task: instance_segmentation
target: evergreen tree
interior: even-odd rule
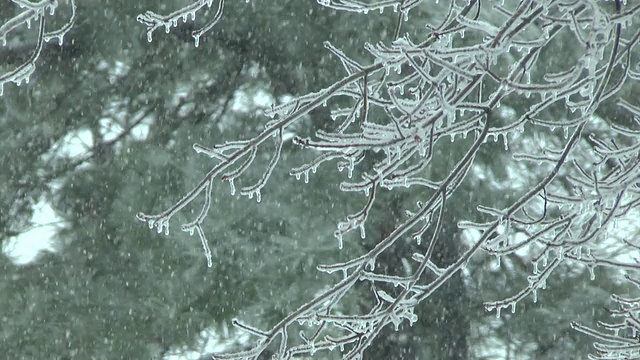
[[[291,1],[237,3],[205,1],[185,2],[182,9],[146,2],[33,3],[13,0],[14,6],[0,5],[5,20],[0,37],[10,39],[0,54],[5,61],[2,127],[5,151],[0,226],[4,240],[27,227],[34,204],[44,196],[66,222],[57,236],[56,250],[21,268],[3,258],[3,348],[9,357],[34,357],[46,352],[55,358],[158,358],[198,347],[214,333],[233,341],[237,356],[319,354],[323,356],[462,359],[491,356],[490,347],[508,358],[558,358],[586,354],[591,340],[570,328],[571,319],[593,324],[609,313],[628,319],[603,336],[576,322],[571,327],[599,339],[595,346],[602,356],[637,357],[632,334],[635,307],[630,283],[612,280],[639,267],[623,255],[638,249],[634,228],[617,234],[614,223],[637,216],[636,122],[640,112],[629,96],[637,86],[637,35],[630,28],[640,9],[620,3],[533,1],[486,4],[475,1],[434,5],[426,1],[371,2],[325,1],[314,4]],[[140,209],[170,209],[156,216],[138,215],[160,232],[173,228],[169,238],[158,238],[130,221]],[[90,140],[84,155],[72,158],[61,153],[68,137],[81,135]],[[226,327],[236,317],[235,326],[263,340],[258,345]],[[354,214],[338,225],[339,251],[329,238],[336,220]],[[261,116],[266,100],[285,104],[267,110],[273,121]],[[612,293],[621,310],[601,308]],[[339,158],[342,175],[324,163]],[[332,264],[319,269],[340,275],[327,276],[312,270],[319,264]],[[601,267],[595,282],[580,281]],[[499,318],[482,315],[482,303]],[[520,304],[515,315],[499,313]],[[24,31],[26,18],[39,25]],[[206,269],[198,239],[210,264]],[[174,206],[180,194],[193,193]],[[32,82],[17,88],[8,82]],[[495,257],[473,256],[482,251]]]

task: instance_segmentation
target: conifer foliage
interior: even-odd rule
[[[193,144],[195,152],[209,157],[214,164],[199,183],[171,207],[155,215],[139,213],[137,217],[151,228],[168,235],[173,216],[198,200],[203,205],[192,221],[181,225],[180,230],[198,235],[209,267],[215,260],[203,225],[212,204],[212,193],[226,183],[232,193],[260,200],[278,166],[284,144],[289,141],[316,158],[289,170],[291,175],[306,181],[318,171],[335,166],[345,175],[335,189],[362,197],[362,208],[350,214],[336,214],[337,228],[334,234],[339,248],[348,241],[366,237],[370,214],[381,193],[420,188],[415,207],[405,209],[405,220],[367,252],[341,263],[318,265],[318,271],[338,275],[334,284],[266,330],[236,321],[234,325],[258,339],[247,351],[215,355],[221,359],[257,358],[268,349],[282,359],[336,350],[346,359],[359,359],[384,328],[410,325],[417,321],[414,311],[475,256],[507,257],[519,253],[531,259],[531,274],[520,292],[484,303],[487,310],[499,314],[507,308],[514,312],[519,302],[534,301],[561,264],[588,268],[593,277],[598,268],[617,268],[631,289],[640,287],[638,226],[624,226],[640,216],[640,103],[636,97],[640,75],[639,38],[640,5],[617,0],[446,1],[444,15],[425,25],[420,37],[403,31],[403,25],[416,9],[433,4],[426,0],[318,0],[317,6],[356,13],[389,12],[397,18],[393,42],[360,44],[370,54],[367,62],[358,61],[327,41],[323,45],[345,68],[332,85],[266,110],[263,130],[255,136],[213,145]],[[468,205],[450,201],[462,184],[488,181],[475,166],[482,153],[495,150],[500,140],[516,171],[527,172],[528,180],[508,206],[500,206],[500,202],[476,204],[477,216],[472,219],[456,219],[459,231],[476,235],[456,261],[443,268],[433,261],[434,249],[452,240],[442,231],[448,208]],[[612,323],[572,324],[573,329],[594,338],[594,359],[640,359],[638,297],[610,294],[616,307],[610,310]],[[5,39],[12,29],[30,20],[40,23],[40,40],[32,57],[22,67],[0,76],[0,83],[28,81],[37,60],[42,41],[58,38],[62,44],[64,32],[73,25],[73,18],[62,28],[47,33],[45,18],[57,8],[57,2],[12,0],[26,10],[0,28],[0,39]],[[166,15],[150,10],[137,18],[146,27],[148,41],[158,28],[169,32],[180,22],[190,22],[211,8],[205,25],[192,32],[195,47],[224,15],[224,0],[200,0]],[[377,260],[396,243],[411,238],[422,250],[413,254],[412,263],[392,274],[378,271]],[[317,130],[312,137],[295,135],[294,126],[314,110],[329,106],[333,127]],[[359,283],[367,282],[377,303],[359,313],[346,313],[341,303]],[[453,141],[467,150],[446,169],[434,169]],[[576,46],[572,58],[554,59],[554,48]],[[562,132],[557,142],[530,142],[558,129]],[[263,167],[262,176],[255,180],[242,177],[249,167]],[[607,249],[618,246],[626,256],[611,256]],[[504,114],[510,103],[525,111]],[[270,154],[267,163],[258,161],[260,153]]]

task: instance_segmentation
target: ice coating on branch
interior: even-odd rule
[[[46,20],[47,16],[53,17],[55,14],[55,9],[59,6],[57,1],[42,1],[35,3],[19,0],[14,0],[20,7],[26,9],[0,26],[0,38],[3,47],[7,45],[7,38],[11,32],[17,32],[23,25],[30,30],[32,21],[38,23],[37,42],[35,47],[31,56],[27,61],[16,68],[4,73],[0,73],[0,96],[2,96],[5,83],[12,82],[19,86],[23,83],[29,83],[30,77],[35,70],[37,62],[40,56],[44,43],[54,38],[58,38],[58,42],[61,47],[64,35],[74,26],[76,17],[76,7],[75,0],[71,0],[68,6],[71,11],[71,17],[65,24],[56,29],[49,29],[46,25]]]
[[[231,354],[228,358],[255,358],[269,346],[280,351],[278,356],[309,356],[323,350],[340,349],[346,358],[359,358],[383,327],[399,328],[417,320],[414,308],[467,266],[474,255],[484,252],[497,266],[490,271],[508,271],[513,268],[513,257],[523,257],[531,272],[519,291],[485,303],[486,309],[501,317],[503,308],[515,313],[518,301],[538,301],[538,294],[561,265],[581,266],[594,277],[596,267],[639,268],[590,250],[609,238],[612,225],[626,218],[638,200],[640,168],[637,164],[640,106],[634,99],[616,101],[635,121],[628,126],[609,126],[617,140],[588,135],[599,104],[640,76],[627,55],[638,42],[633,32],[619,30],[628,23],[640,8],[621,9],[617,15],[610,4],[584,1],[558,3],[547,0],[527,2],[493,2],[479,7],[477,1],[447,4],[450,13],[427,27],[427,36],[416,35],[405,28],[407,20],[415,21],[415,13],[408,13],[424,1],[385,1],[317,0],[321,6],[362,16],[375,11],[391,15],[397,20],[397,38],[362,44],[369,58],[355,60],[349,48],[339,48],[336,41],[323,43],[329,54],[343,66],[333,85],[268,108],[262,131],[246,140],[205,148],[199,145],[193,149],[209,156],[215,164],[197,188],[155,220],[168,219],[212,184],[213,179],[228,181],[234,193],[234,182],[250,181],[244,176],[247,169],[258,167],[264,172],[256,183],[242,183],[240,195],[259,198],[280,159],[284,132],[316,110],[330,118],[327,127],[308,134],[291,136],[294,148],[310,155],[288,173],[307,183],[316,171],[343,170],[336,189],[360,198],[362,203],[345,214],[336,214],[338,249],[358,247],[366,236],[381,234],[371,213],[387,209],[389,204],[379,203],[379,191],[409,191],[420,198],[420,206],[397,209],[403,216],[360,255],[339,264],[318,266],[322,272],[343,274],[336,282],[269,331],[240,327],[265,341],[244,352]],[[477,234],[453,262],[440,268],[432,261],[433,249],[442,239],[444,222],[456,222],[459,228]],[[475,186],[481,191],[492,187],[507,195],[470,206],[478,220],[450,219],[460,206],[450,200],[466,186]],[[369,282],[376,304],[360,313],[339,313],[340,301],[359,282]],[[397,243],[407,240],[416,248],[402,276],[385,274],[380,262]],[[550,65],[547,55],[568,37],[576,42],[575,51],[558,67]],[[494,179],[482,157],[505,161],[504,180]],[[147,26],[173,26],[177,23],[153,13],[142,19]],[[297,344],[287,332],[293,322],[314,328],[300,334]],[[200,233],[201,216],[182,229]],[[265,154],[269,155],[269,164],[254,160]],[[574,329],[593,335],[589,328],[576,325]],[[551,116],[557,108],[566,109],[561,116]],[[194,32],[196,44],[206,32]],[[397,293],[379,285],[398,287]],[[638,244],[622,244],[631,250]],[[615,354],[615,345],[605,349]],[[186,10],[179,15],[185,21]]]

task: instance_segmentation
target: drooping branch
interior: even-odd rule
[[[260,339],[254,348],[240,352],[215,356],[222,359],[256,358],[273,343],[281,358],[339,348],[345,358],[360,358],[385,326],[416,322],[415,307],[430,297],[480,252],[501,258],[530,248],[533,272],[521,291],[502,300],[487,302],[484,307],[497,313],[516,304],[545,287],[553,272],[566,262],[584,266],[591,271],[601,265],[635,272],[636,266],[600,256],[596,252],[612,225],[630,215],[640,203],[638,147],[640,131],[613,126],[616,136],[630,139],[622,146],[583,134],[602,102],[639,77],[628,65],[640,37],[638,33],[628,34],[627,22],[640,13],[640,7],[623,9],[619,1],[616,15],[610,15],[602,4],[589,1],[528,0],[508,5],[488,5],[472,0],[463,8],[451,1],[440,25],[427,24],[432,34],[420,40],[399,33],[391,43],[362,44],[371,56],[370,66],[356,61],[329,42],[324,45],[343,65],[346,76],[325,89],[299,97],[265,112],[272,118],[261,133],[251,139],[207,147],[198,144],[194,148],[217,162],[194,189],[170,208],[157,215],[138,214],[138,219],[167,232],[170,218],[205,191],[205,206],[193,222],[183,225],[183,230],[198,230],[210,266],[210,254],[201,224],[210,205],[210,192],[215,177],[228,182],[234,190],[236,181],[240,182],[268,138],[276,137],[276,148],[259,182],[242,188],[240,195],[259,198],[280,158],[283,131],[317,108],[346,99],[351,106],[331,109],[334,130],[319,130],[311,137],[294,136],[294,145],[316,152],[316,158],[291,170],[290,175],[306,178],[331,162],[337,162],[338,170],[347,170],[346,179],[339,185],[342,192],[361,192],[367,197],[361,210],[338,222],[336,235],[340,248],[350,232],[359,230],[362,238],[380,191],[419,187],[425,191],[417,209],[405,209],[408,217],[368,252],[341,263],[318,266],[319,271],[343,273],[343,279],[296,310],[266,332],[238,322],[233,324]],[[479,222],[459,219],[458,228],[479,230],[480,236],[451,265],[441,268],[434,264],[433,250],[441,235],[446,210],[453,207],[451,199],[465,182],[473,179],[480,152],[502,136],[505,150],[528,128],[530,135],[562,127],[565,137],[557,144],[539,149],[512,150],[513,162],[539,166],[540,177],[507,206],[486,203],[477,207]],[[424,234],[431,234],[425,249],[411,257],[418,265],[413,272],[402,277],[374,270],[377,260],[402,238],[410,236],[420,245]],[[318,4],[337,10],[364,13],[391,8],[405,20],[423,1],[377,1],[366,4],[357,1],[327,0]],[[371,281],[376,303],[372,308],[354,315],[337,311],[343,299],[357,281]],[[546,67],[540,57],[562,41],[564,33],[571,35],[581,43],[573,58],[567,59],[562,70]],[[450,140],[465,146],[465,154],[437,179],[430,171]],[[151,32],[163,24],[168,30],[177,18],[207,4],[201,1],[166,17],[150,16],[144,19]],[[498,113],[501,105],[516,100],[531,104],[520,113],[505,120]],[[297,343],[289,332],[296,321],[313,329],[311,337],[302,332]],[[639,105],[619,99],[619,105],[640,119]],[[548,117],[558,105],[570,109],[566,118]],[[394,296],[375,286],[384,283],[400,289]],[[591,153],[581,152],[586,137],[596,145]],[[503,18],[493,19],[482,11],[492,11]],[[626,320],[633,323],[635,314],[628,311]],[[466,34],[474,34],[473,40],[460,41]],[[577,330],[593,335],[585,327],[575,326]],[[617,164],[613,169],[601,168],[606,163]],[[637,240],[623,246],[638,246]],[[474,141],[464,142],[470,133]]]

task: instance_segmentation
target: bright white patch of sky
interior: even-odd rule
[[[16,237],[11,238],[3,248],[3,253],[10,257],[16,264],[27,264],[35,260],[42,251],[54,251],[52,239],[56,231],[63,223],[62,219],[57,216],[49,203],[41,199],[34,207],[34,213],[31,220],[32,228]],[[68,134],[52,147],[53,151],[46,155],[50,157],[79,158],[87,155],[93,144],[91,133],[87,128]],[[100,120],[100,124],[105,141],[113,140],[124,131],[123,127],[110,119],[105,118]],[[146,137],[149,131],[149,124],[144,122],[132,129],[130,136],[136,139],[142,139]]]
[[[53,251],[52,238],[62,221],[47,202],[41,199],[34,207],[34,212],[31,221],[33,227],[29,230],[15,237],[11,238],[2,250],[8,256],[17,264],[27,264],[35,260],[42,251]],[[54,153],[47,155],[59,157],[75,158],[86,154],[88,149],[92,147],[92,140],[90,130],[81,130],[67,135],[58,143],[53,146]]]
[[[42,251],[53,251],[54,249],[51,240],[52,236],[60,225],[61,219],[57,217],[54,211],[49,204],[44,201],[39,201],[34,208],[34,213],[32,220],[34,227],[18,236],[10,239],[3,249],[3,252],[9,256],[16,264],[27,264],[35,260]]]

